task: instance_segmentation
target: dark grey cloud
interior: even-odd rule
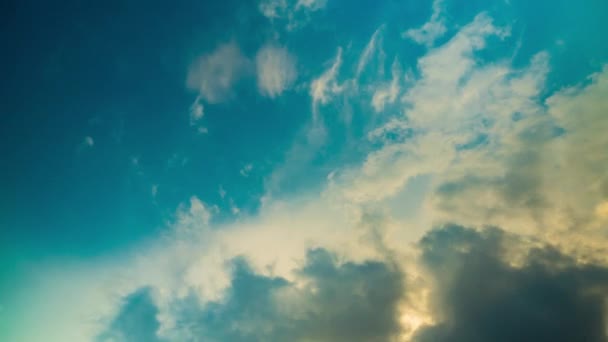
[[[161,340],[156,336],[156,332],[160,326],[159,322],[157,318],[158,310],[151,298],[150,289],[143,288],[124,298],[124,304],[118,314],[111,322],[106,330],[96,340],[102,342],[160,342]]]
[[[308,252],[306,263],[298,271],[298,279],[304,286],[298,286],[280,277],[271,277],[258,274],[251,269],[245,259],[238,259],[233,262],[233,274],[230,288],[222,300],[202,305],[194,296],[174,305],[173,314],[176,319],[178,340],[183,341],[253,342],[258,341],[317,341],[382,342],[391,341],[400,331],[397,312],[397,305],[403,294],[403,277],[394,265],[376,261],[340,263],[333,254],[323,249],[315,249]],[[141,299],[142,294],[135,294],[126,299],[126,303],[109,330],[126,335],[136,331],[140,334],[129,341],[156,341],[151,338],[158,327],[151,318],[150,314],[156,311],[150,307],[150,301]]]
[[[428,233],[420,242],[423,263],[430,271],[436,283],[434,295],[436,315],[442,320],[436,325],[423,328],[416,336],[415,341],[465,341],[469,342],[504,341],[606,341],[606,301],[608,297],[608,269],[597,265],[578,264],[571,258],[548,246],[531,248],[526,252],[523,265],[513,267],[508,261],[508,254],[525,243],[522,239],[497,229],[487,229],[480,232],[458,226],[448,226]]]

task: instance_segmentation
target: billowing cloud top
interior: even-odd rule
[[[552,15],[546,24],[531,21],[527,2],[515,1],[462,6],[448,0],[407,3],[345,3],[314,0],[262,0],[254,5],[223,4],[235,27],[218,27],[212,17],[200,32],[209,33],[202,47],[184,49],[178,86],[187,83],[178,106],[159,118],[158,143],[142,144],[144,135],[124,137],[139,154],[129,150],[128,184],[142,184],[153,212],[161,216],[154,229],[126,239],[132,220],[110,232],[125,243],[108,244],[93,254],[50,252],[19,275],[23,290],[13,292],[0,316],[12,315],[6,341],[321,341],[468,341],[608,341],[608,49],[587,43],[591,38],[557,24],[570,17],[571,8]],[[104,133],[97,121],[74,139],[74,159],[94,158],[96,153],[127,150],[127,142]],[[570,4],[598,32],[607,25],[595,17],[608,6],[596,3],[587,10]],[[137,213],[137,206],[124,204],[118,212]],[[130,124],[131,133],[145,130]],[[152,122],[156,115],[141,115]]]

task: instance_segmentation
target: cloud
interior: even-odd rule
[[[107,330],[101,333],[96,340],[100,342],[112,341],[115,342],[151,342],[162,341],[157,336],[157,331],[161,325],[157,318],[158,310],[153,302],[150,293],[150,289],[142,288],[126,297],[120,311],[108,326]]]
[[[417,62],[420,76],[401,97],[402,105],[401,113],[383,127],[377,127],[375,132],[381,132],[395,134],[394,128],[408,127],[417,134],[385,141],[382,147],[371,152],[361,167],[344,172],[344,179],[337,183],[344,182],[346,197],[358,202],[377,201],[393,196],[404,187],[411,178],[425,174],[439,173],[452,165],[450,161],[457,156],[456,146],[465,143],[482,131],[483,115],[491,116],[500,115],[499,110],[517,110],[526,96],[534,96],[534,94],[512,94],[513,104],[501,102],[505,107],[497,106],[492,100],[492,88],[488,89],[488,85],[497,85],[497,96],[509,96],[501,86],[500,79],[507,80],[508,68],[502,65],[478,66],[473,56],[473,52],[483,48],[487,37],[493,35],[503,36],[504,30],[494,26],[488,16],[483,14],[478,16],[444,45],[430,51]],[[379,88],[380,93],[376,93],[376,106],[380,110],[398,90],[396,82],[388,90]],[[393,80],[397,79],[398,65],[393,64]],[[481,96],[485,90],[487,95]],[[406,130],[401,133],[409,134]]]
[[[608,179],[602,170],[608,163],[604,152],[608,147],[608,141],[601,132],[606,128],[606,121],[601,118],[607,107],[606,100],[599,95],[606,91],[607,73],[605,69],[593,76],[588,84],[575,86],[564,89],[547,98],[543,106],[522,102],[517,108],[512,100],[510,108],[515,110],[506,116],[517,114],[516,119],[504,120],[499,131],[492,132],[490,145],[476,151],[470,151],[462,166],[456,169],[440,183],[431,200],[441,216],[470,224],[490,224],[499,225],[520,232],[539,234],[552,241],[576,250],[584,245],[605,246],[606,238],[602,231],[603,221],[597,210],[608,196]],[[543,87],[528,87],[537,83],[535,73],[541,79],[544,62],[538,60],[529,67],[530,73],[511,84],[512,91],[521,99],[521,94],[537,92]]]
[[[333,95],[340,93],[343,89],[343,85],[340,85],[337,81],[338,72],[342,63],[342,48],[338,48],[336,55],[331,66],[320,76],[311,82],[310,90],[310,94],[312,98],[312,108],[314,119],[318,119],[318,105],[327,103]]]
[[[311,14],[323,10],[326,6],[328,0],[261,0],[258,6],[260,13],[271,21],[273,24],[278,22],[284,25],[285,30],[290,31],[294,31],[306,25],[310,20]]]
[[[77,147],[77,151],[80,152],[86,149],[92,148],[95,144],[95,143],[94,139],[90,136],[85,136],[81,143],[79,143]]]
[[[379,86],[375,91],[372,98],[372,106],[376,112],[380,112],[384,110],[386,104],[392,104],[396,101],[398,96],[400,92],[400,78],[402,73],[400,64],[397,58],[394,59],[391,70],[392,79],[390,83],[385,85]]]
[[[256,56],[257,80],[259,92],[263,95],[272,98],[279,96],[293,84],[297,77],[297,72],[295,58],[283,47],[279,47],[272,45],[264,45],[258,52]]]
[[[262,14],[266,17],[270,19],[274,19],[282,17],[284,15],[288,5],[287,0],[262,0],[259,5],[259,9]]]
[[[549,246],[544,245],[536,246],[519,237],[507,234],[498,229],[487,229],[480,232],[458,226],[448,226],[431,232],[421,240],[422,262],[432,274],[435,287],[431,296],[435,299],[436,317],[440,318],[436,324],[421,329],[415,337],[415,341],[553,341],[606,341],[605,301],[608,296],[608,268],[590,264],[581,264]],[[508,254],[515,246],[523,251],[523,258],[514,266]]]
[[[203,118],[204,114],[204,106],[202,102],[201,104],[201,98],[202,97],[198,96],[190,108],[190,125],[193,126],[201,119]]]
[[[242,54],[236,42],[232,42],[221,44],[211,53],[201,56],[190,68],[187,78],[187,84],[188,88],[198,91],[202,99],[209,103],[220,103],[230,98],[233,93],[233,88],[246,71],[249,61]]]
[[[86,138],[85,136],[84,143],[85,145],[91,147],[94,145],[94,141],[92,137],[88,136]]]
[[[355,78],[359,78],[362,73],[370,61],[374,53],[379,49],[381,50],[382,38],[382,33],[384,26],[379,27],[373,34],[368,43],[361,54],[357,66],[356,74]]]
[[[241,176],[246,177],[248,177],[250,173],[253,169],[253,164],[249,163],[250,164],[246,164],[243,168],[241,168],[239,172]]]
[[[409,29],[403,33],[403,37],[411,39],[417,43],[430,47],[434,44],[435,40],[439,38],[445,34],[447,30],[445,25],[445,21],[442,16],[442,7],[445,0],[433,0],[431,19],[421,27],[416,29]]]
[[[298,0],[296,6],[296,8],[305,8],[309,10],[314,11],[319,10],[325,8],[326,4],[327,4],[327,0]]]
[[[180,323],[174,331],[164,333],[174,340],[186,341],[197,340],[222,341],[369,341],[389,341],[395,338],[401,329],[396,317],[397,306],[403,291],[402,275],[392,266],[381,262],[339,263],[335,255],[323,249],[314,249],[307,252],[306,261],[297,271],[296,279],[290,281],[281,277],[260,275],[242,258],[237,258],[231,263],[232,273],[229,287],[223,299],[201,305],[196,298],[187,297],[175,304],[173,314]],[[110,327],[110,333],[130,337],[129,341],[139,341],[146,337],[150,341],[160,340],[156,335],[159,325],[155,318],[159,310],[152,306],[148,297],[143,297],[145,290],[139,290],[126,298],[125,303]]]

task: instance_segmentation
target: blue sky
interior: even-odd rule
[[[384,341],[488,341],[507,334],[492,325],[525,316],[526,333],[509,340],[553,340],[586,334],[589,341],[605,341],[605,304],[608,292],[608,194],[606,130],[608,126],[608,49],[603,32],[608,32],[606,1],[455,1],[231,0],[227,1],[113,1],[98,4],[67,1],[57,5],[28,0],[4,5],[3,36],[0,148],[4,161],[0,174],[0,337],[10,341]],[[550,320],[561,326],[566,311],[586,317],[556,332],[535,317],[535,310],[556,312]],[[496,293],[467,293],[467,286],[496,286]],[[496,282],[469,285],[464,278],[490,279],[495,275],[509,291]],[[515,299],[526,303],[498,313],[495,308]],[[483,318],[485,330],[472,333],[471,324]],[[477,304],[475,313],[455,297]],[[471,266],[467,260],[488,259],[487,264]],[[544,291],[554,291],[555,298],[539,298]]]

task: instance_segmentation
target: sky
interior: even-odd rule
[[[399,0],[105,1],[8,1],[1,5],[0,154],[0,340],[14,342],[319,341],[425,341],[608,341],[608,56],[608,3],[604,0],[471,0]]]

